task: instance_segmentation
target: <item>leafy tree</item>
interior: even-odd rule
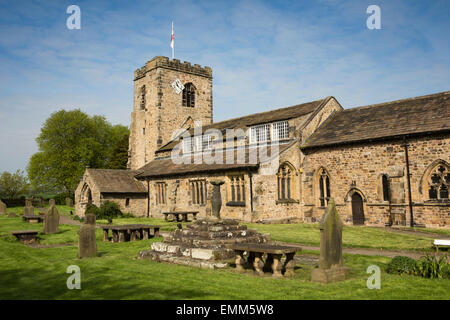
[[[113,147],[111,151],[110,158],[108,166],[109,169],[126,169],[127,167],[128,157],[129,135],[130,134],[127,133],[123,134],[121,139],[117,140]]]
[[[13,199],[18,197],[27,193],[29,189],[29,185],[26,177],[25,176],[23,171],[19,170],[12,174],[6,171],[2,172],[0,176],[0,195],[2,198]]]
[[[80,110],[76,109],[71,111],[61,110],[53,113],[45,122],[37,139],[39,151],[32,156],[27,168],[29,178],[34,187],[54,189],[61,188],[70,194],[75,189],[86,167],[97,168],[106,168],[110,160],[111,151],[119,138],[121,132],[128,132],[128,128],[121,125],[112,126],[103,116],[96,115],[91,117]]]

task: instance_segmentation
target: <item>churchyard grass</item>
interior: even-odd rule
[[[98,256],[93,258],[77,259],[77,245],[51,248],[33,248],[25,246],[10,236],[0,237],[0,299],[450,299],[450,280],[432,280],[419,277],[391,275],[383,271],[391,258],[356,255],[344,255],[344,264],[352,269],[347,281],[325,285],[309,282],[312,265],[298,265],[294,278],[274,279],[269,276],[261,277],[254,276],[249,269],[243,274],[236,273],[232,267],[222,270],[209,270],[137,259],[138,252],[147,249],[152,241],[160,241],[160,238],[143,241],[116,243],[102,242],[102,231],[97,229]],[[42,236],[41,244],[76,243],[78,226],[61,225],[59,233]],[[0,216],[0,235],[6,235],[13,229],[42,229],[42,224],[34,225],[23,222],[20,218],[10,218]],[[367,267],[373,264],[377,265],[382,269],[381,290],[369,290],[365,285],[369,276],[366,272]],[[66,280],[70,275],[65,272],[69,265],[78,265],[81,269],[81,290],[69,290],[66,286]],[[306,251],[298,254],[313,254]]]
[[[350,248],[364,248],[390,250],[429,251],[433,250],[431,238],[419,233],[417,235],[403,234],[386,231],[381,228],[354,226],[344,226],[343,237],[343,247]],[[246,223],[249,228],[256,229],[262,233],[270,233],[271,240],[304,244],[318,246],[320,245],[319,224],[256,224]],[[136,224],[145,224],[160,225],[162,231],[172,231],[177,228],[177,223],[154,218],[117,218],[113,220],[113,225]],[[56,207],[61,215],[70,216],[70,210],[74,211],[74,208],[57,205]],[[433,229],[425,232],[434,232],[443,235],[450,235],[450,230],[437,230]],[[23,213],[23,207],[7,208],[8,212]],[[107,224],[107,220],[98,220],[97,224]],[[415,229],[418,231],[424,231],[423,228]],[[35,214],[39,213],[35,207]],[[403,229],[408,231],[408,228]]]
[[[393,233],[380,228],[345,226],[343,233],[343,246],[349,248],[365,248],[389,250],[406,250],[417,251],[432,250],[431,242],[431,238],[419,234],[415,235]],[[270,233],[271,240],[278,241],[297,243],[320,246],[320,233],[318,224],[253,224],[247,223],[249,228],[256,229],[262,233]],[[118,219],[113,219],[113,224],[117,225],[132,224],[153,224],[160,225],[162,230],[170,231],[176,229],[176,223],[172,222],[168,222],[163,219],[145,218],[120,218]],[[106,224],[107,220],[100,220],[97,222]]]

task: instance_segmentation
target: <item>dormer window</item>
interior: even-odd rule
[[[281,121],[273,123],[272,126],[272,137],[271,137],[273,141],[281,140],[290,138],[289,137],[289,124],[287,120],[283,121]]]
[[[184,88],[182,94],[182,105],[185,107],[195,107],[195,88],[193,84],[192,83],[188,83],[184,85]]]
[[[266,142],[270,140],[275,141],[281,140],[289,138],[289,124],[288,120],[283,120],[285,121],[280,121],[268,124],[257,125],[250,128],[250,143],[257,143]]]
[[[252,143],[256,143],[265,142],[269,140],[270,136],[270,124],[262,124],[264,125],[259,125],[251,127],[250,130],[250,142]]]
[[[211,142],[212,140],[211,135],[207,134],[209,135],[203,135],[192,137],[187,137],[183,138],[183,153],[201,152],[206,150],[210,150],[211,148]]]

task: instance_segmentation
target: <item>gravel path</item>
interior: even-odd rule
[[[407,251],[396,251],[375,249],[359,248],[343,248],[343,253],[350,254],[355,254],[373,256],[381,256],[388,257],[392,258],[396,256],[405,256],[417,259],[425,255],[425,254],[421,252]],[[320,251],[320,246],[316,246],[294,243],[283,242],[273,241],[281,245],[291,246],[300,248],[303,250]]]

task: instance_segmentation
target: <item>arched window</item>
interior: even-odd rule
[[[450,168],[444,164],[439,164],[436,168],[432,170],[428,178],[428,195],[430,200],[449,200],[449,196],[450,176]]]
[[[321,168],[319,172],[319,177],[318,175],[319,181],[319,194],[320,206],[323,207],[327,206],[331,195],[330,186],[330,179],[327,172],[326,173],[325,169]]]
[[[277,174],[278,196],[278,200],[291,200],[293,199],[294,189],[294,170],[288,164],[284,164],[280,166],[280,167]]]
[[[383,200],[386,201],[390,201],[390,193],[389,180],[387,176],[388,175],[382,175],[382,182]]]
[[[184,85],[184,88],[182,94],[182,105],[185,107],[195,107],[195,88],[193,84],[192,83],[188,83]]]

